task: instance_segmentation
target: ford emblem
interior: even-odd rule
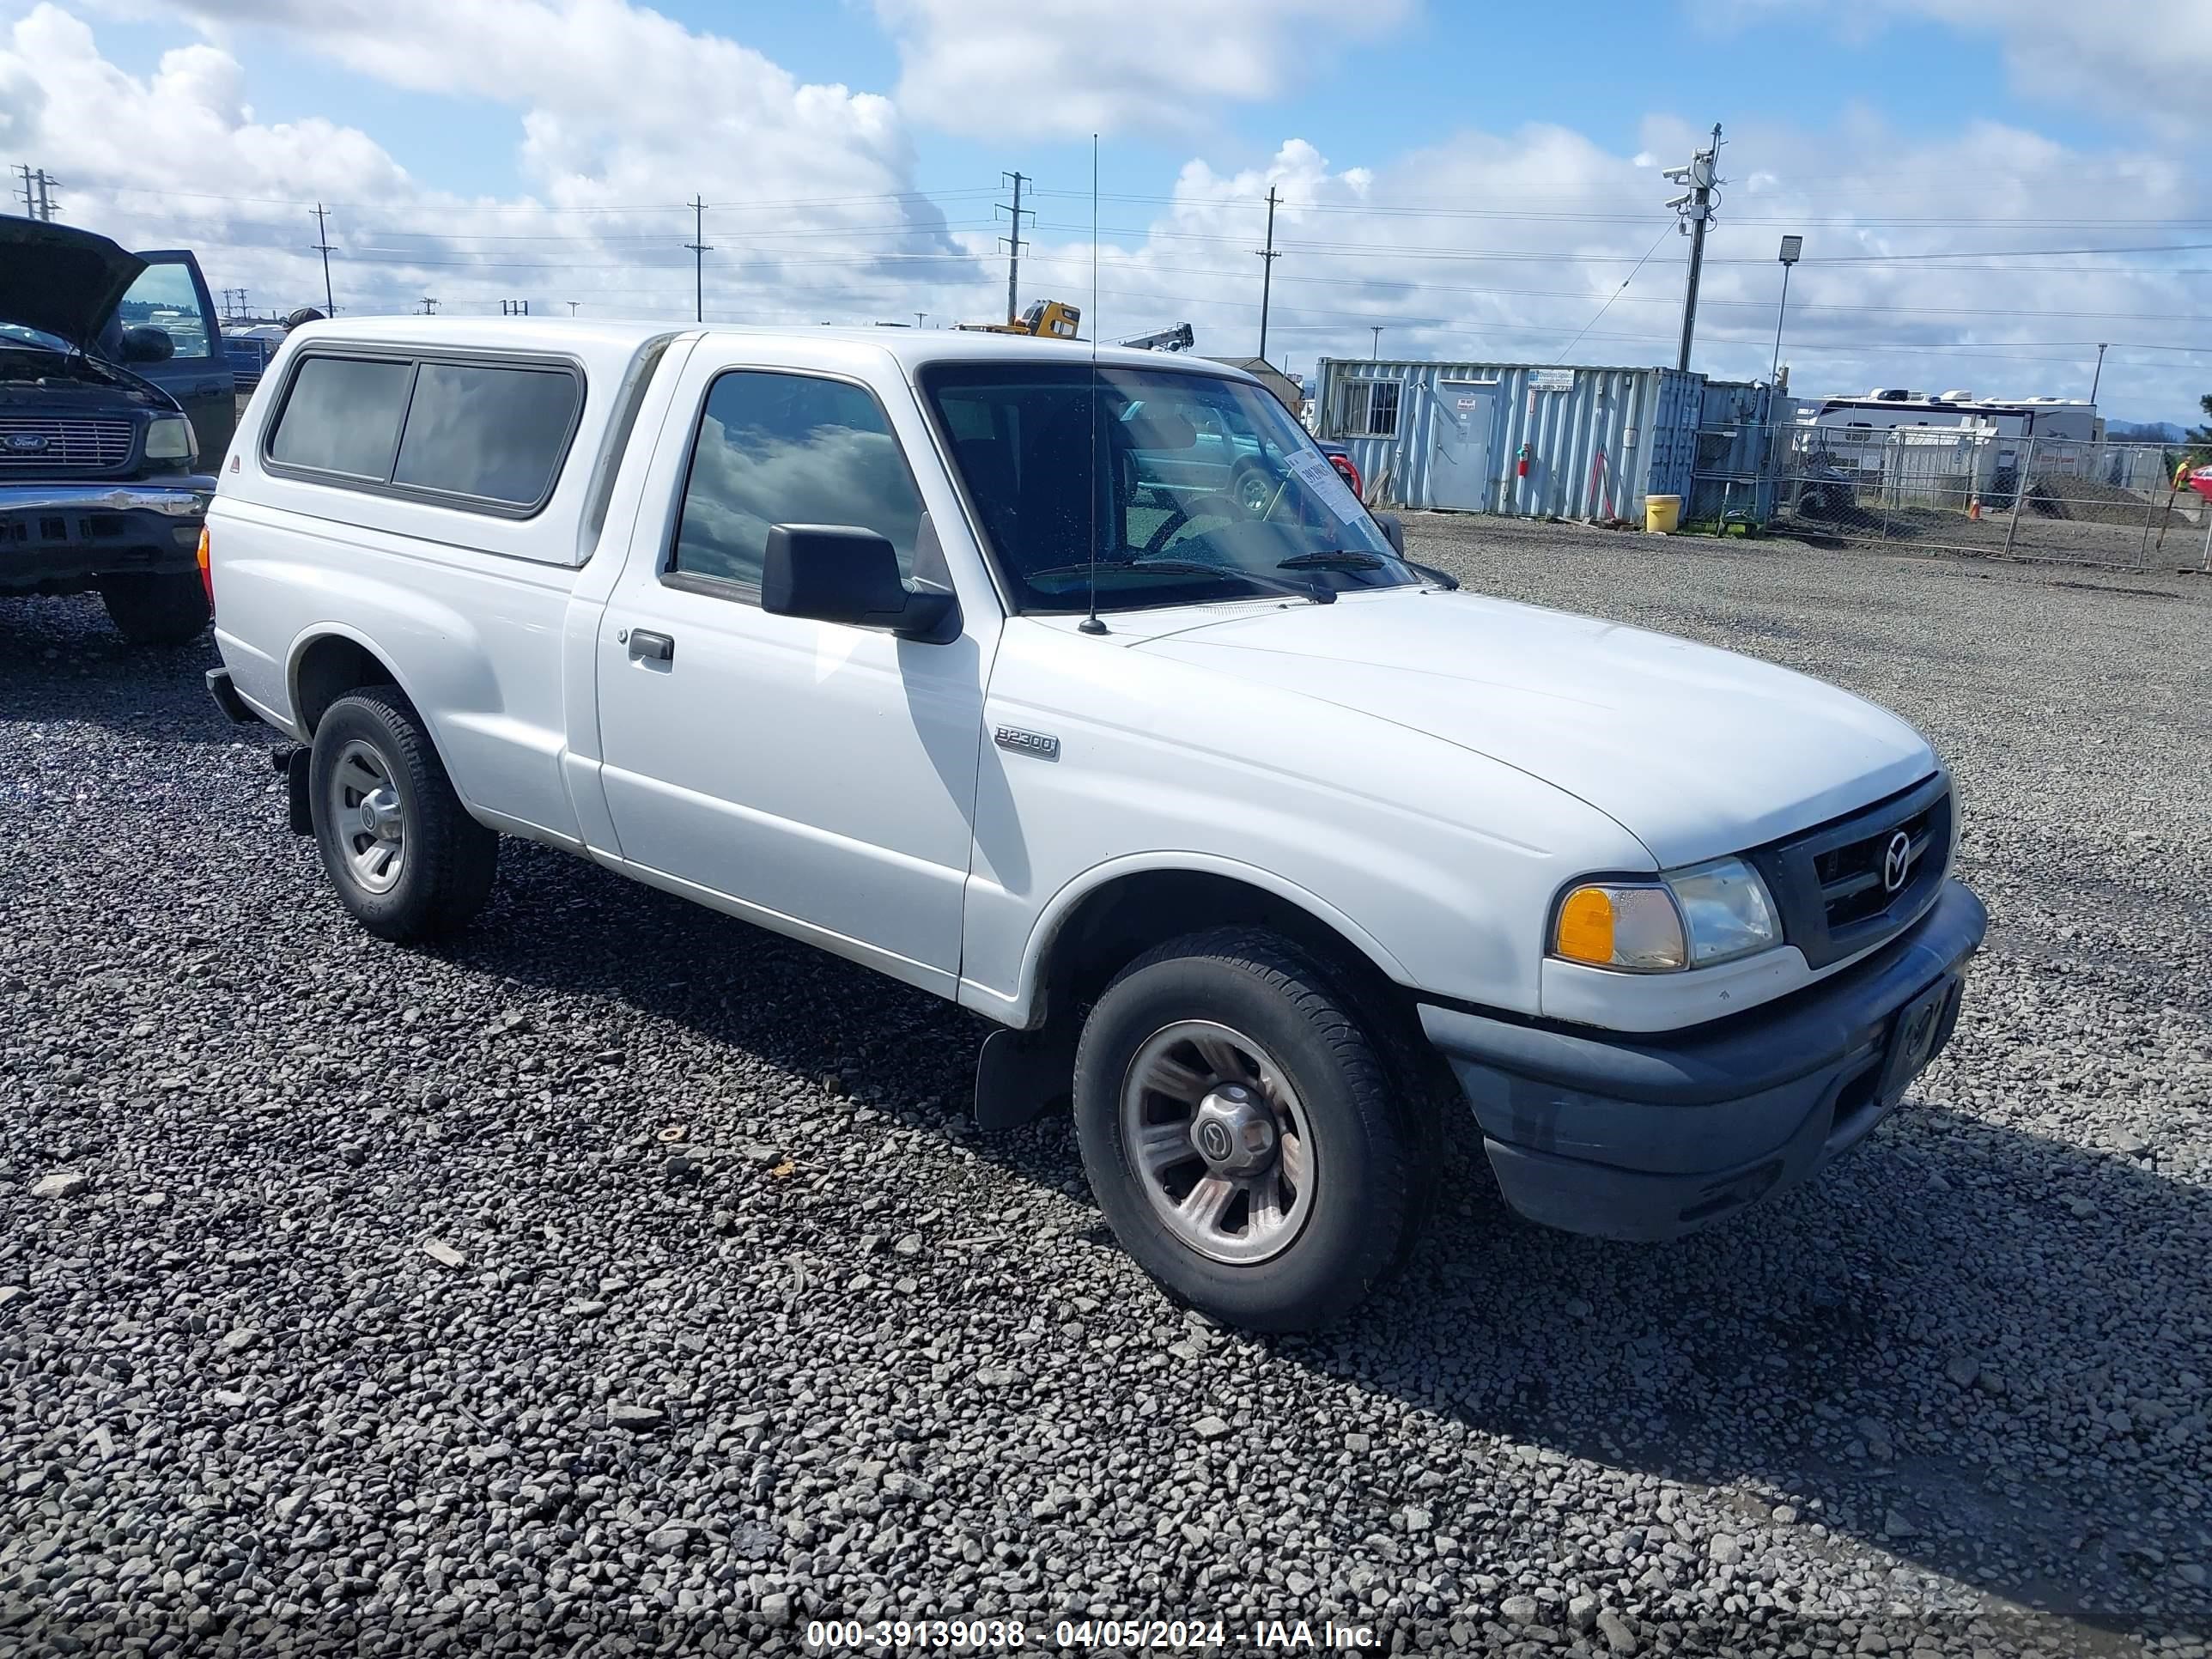
[[[13,453],[33,453],[43,452],[48,448],[50,441],[46,435],[31,431],[9,434],[4,441],[5,448]]]

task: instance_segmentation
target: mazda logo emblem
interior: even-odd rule
[[[1892,837],[1887,846],[1883,863],[1883,879],[1886,891],[1892,894],[1898,892],[1906,882],[1913,859],[1911,838],[1905,830],[1899,830]]]
[[[5,446],[11,452],[26,453],[43,452],[49,447],[49,438],[40,434],[26,432],[9,434],[5,440]]]

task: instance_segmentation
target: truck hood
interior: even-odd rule
[[[1608,815],[1644,843],[1663,869],[1755,847],[1864,805],[1917,781],[1937,766],[1931,748],[1909,725],[1867,701],[1814,678],[1735,653],[1623,625],[1468,594],[1407,589],[1343,599],[1334,605],[1249,611],[1133,642],[1130,647],[1370,714],[1509,765],[1561,788]]]
[[[17,323],[53,335],[91,352],[101,329],[146,264],[106,237],[62,224],[0,217],[0,321]]]

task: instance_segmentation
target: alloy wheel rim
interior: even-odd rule
[[[344,745],[332,770],[328,793],[330,816],[352,878],[365,890],[377,895],[390,891],[402,878],[406,857],[404,805],[392,771],[375,747],[363,741],[352,739]]]
[[[1311,1212],[1316,1182],[1310,1130],[1302,1103],[1282,1066],[1253,1039],[1215,1021],[1186,1020],[1164,1026],[1139,1045],[1125,1073],[1121,1104],[1122,1137],[1130,1163],[1152,1212],[1182,1243],[1208,1259],[1230,1265],[1251,1266],[1278,1256],[1295,1241]]]

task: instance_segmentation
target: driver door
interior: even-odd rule
[[[764,362],[737,341],[709,341],[691,356],[677,397],[685,438],[663,446],[647,490],[672,502],[666,516],[641,514],[628,560],[600,619],[596,670],[605,796],[623,860],[652,880],[951,996],[958,983],[963,890],[969,866],[986,673],[1000,613],[988,593],[962,592],[963,633],[944,644],[900,637],[886,630],[768,613],[760,605],[761,558],[774,524],[859,525],[891,540],[905,575],[951,586],[933,523],[958,519],[941,470],[906,459],[931,456],[916,410],[888,406],[866,383],[816,366]]]
[[[236,424],[235,387],[213,306],[195,257],[185,249],[139,252],[147,266],[121,301],[108,328],[111,333],[137,327],[157,327],[168,336],[173,352],[165,361],[126,362],[125,367],[173,397],[191,421],[199,452],[198,471],[210,475],[219,471]]]

